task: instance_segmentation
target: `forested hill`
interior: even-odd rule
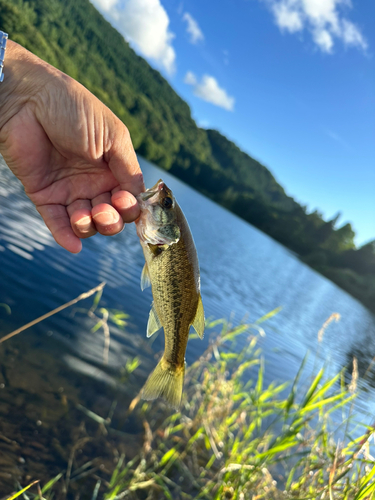
[[[268,169],[245,153],[218,132],[199,128],[192,118],[189,106],[176,93],[164,78],[132,50],[124,39],[98,12],[88,0],[0,0],[0,28],[7,32],[11,38],[82,83],[108,106],[128,126],[137,152],[149,160],[166,169],[270,235],[296,252],[307,262],[375,310],[375,244],[371,243],[357,250],[353,242],[354,232],[349,224],[337,229],[336,220],[326,221],[316,212],[308,214],[306,210],[287,195]]]

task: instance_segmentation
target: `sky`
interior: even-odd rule
[[[359,246],[375,238],[375,31],[375,0],[91,0],[98,9],[124,37],[138,54],[144,57],[154,68],[159,70],[177,92],[190,106],[193,117],[200,127],[216,129],[269,169],[288,194],[311,211],[316,209],[328,220],[338,213],[342,214],[337,227],[350,221],[356,233],[355,243]]]

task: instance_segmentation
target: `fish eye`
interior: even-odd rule
[[[164,197],[162,201],[162,204],[164,208],[168,209],[172,208],[173,204],[173,200],[169,197]]]

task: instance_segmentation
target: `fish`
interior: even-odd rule
[[[203,339],[205,323],[204,310],[201,297],[199,264],[195,244],[187,221],[172,192],[161,179],[153,187],[138,195],[137,199],[142,213],[136,222],[136,227],[145,258],[145,263],[141,277],[141,286],[142,290],[151,285],[153,301],[147,324],[147,337],[149,338],[163,327],[165,339],[165,347],[163,355],[153,372],[149,376],[141,392],[142,399],[147,400],[162,399],[170,406],[176,410],[180,407],[183,389],[185,366],[185,354],[191,325],[202,340]]]

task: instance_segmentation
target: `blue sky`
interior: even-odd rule
[[[375,16],[375,2],[371,0],[156,0],[91,0],[94,4],[130,43],[133,48],[163,74],[182,98],[190,105],[193,117],[200,126],[218,129],[245,151],[268,167],[287,192],[311,211],[317,209],[328,219],[340,211],[342,215],[338,225],[350,221],[357,234],[356,243],[360,245],[375,237],[375,35],[373,27]]]

